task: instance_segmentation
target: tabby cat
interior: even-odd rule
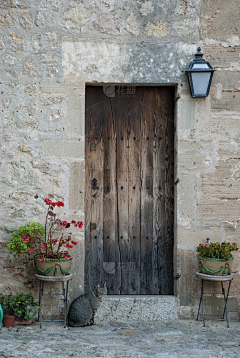
[[[89,326],[94,324],[94,317],[98,308],[102,301],[102,297],[107,294],[106,282],[102,287],[98,284],[93,290],[85,294],[81,295],[74,300],[71,305],[68,314],[68,322],[69,326],[74,327],[80,327]]]

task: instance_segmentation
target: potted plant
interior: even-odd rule
[[[43,275],[68,275],[71,267],[72,257],[69,253],[69,250],[73,248],[78,243],[72,239],[72,235],[68,229],[72,226],[78,228],[82,228],[83,224],[81,220],[77,222],[73,220],[69,222],[60,219],[54,211],[58,208],[64,207],[64,203],[60,201],[54,202],[49,199],[45,199],[44,201],[47,206],[47,209],[45,221],[45,227],[38,223],[29,223],[23,227],[20,227],[17,231],[13,233],[8,248],[13,255],[15,257],[27,252],[29,254],[34,256],[36,267],[39,273]],[[30,226],[31,232],[29,229]]]
[[[199,244],[196,250],[199,254],[197,254],[198,261],[199,267],[199,272],[206,274],[217,275],[226,275],[231,274],[232,270],[232,265],[234,257],[232,254],[232,251],[237,251],[239,248],[237,243],[227,243],[226,241],[222,242],[210,243],[210,239],[208,237],[206,240],[206,244]]]
[[[16,304],[16,300],[15,296],[9,295],[0,294],[0,303],[2,307],[3,313],[3,326],[6,327],[13,327],[15,321],[16,309],[17,308]]]
[[[31,324],[32,322],[33,317],[35,316],[39,309],[39,305],[38,303],[34,301],[34,297],[29,293],[24,294],[22,293],[18,293],[15,295],[16,301],[16,308],[17,306],[16,315],[15,324]]]
[[[39,310],[39,304],[34,301],[34,297],[29,293],[24,294],[22,293],[18,293],[14,295],[8,295],[0,294],[0,303],[2,307],[3,311],[3,327],[13,327],[14,324],[30,324],[33,317]]]

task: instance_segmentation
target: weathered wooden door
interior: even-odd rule
[[[85,225],[85,286],[86,290],[93,288],[96,284],[106,282],[109,294],[173,294],[173,200],[174,186],[173,182],[174,164],[174,87],[86,86],[86,153],[85,212],[86,216]]]

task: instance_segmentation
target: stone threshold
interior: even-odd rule
[[[96,322],[105,321],[109,322],[114,321],[128,322],[133,321],[143,321],[147,322],[154,321],[160,321],[164,322],[178,319],[177,308],[177,298],[173,295],[108,295],[103,298],[102,306],[98,309],[95,320]]]

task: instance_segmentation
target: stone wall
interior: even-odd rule
[[[126,1],[102,0],[2,0],[0,4],[0,52],[1,154],[0,191],[1,239],[0,254],[1,276],[0,289],[6,293],[31,289],[34,294],[38,288],[34,276],[33,261],[28,259],[15,261],[5,251],[11,232],[31,220],[43,222],[45,210],[43,203],[43,198],[50,197],[65,201],[65,217],[84,220],[84,155],[85,83],[174,84],[181,98],[176,102],[175,178],[180,178],[175,191],[175,272],[181,275],[174,286],[181,316],[188,317],[194,314],[199,296],[199,283],[194,276],[197,266],[195,251],[197,245],[208,237],[212,240],[233,240],[239,243],[240,139],[240,85],[239,81],[240,25],[240,11],[238,0],[225,1],[221,0]],[[185,71],[194,56],[197,46],[201,46],[204,56],[217,70],[214,75],[210,96],[205,99],[191,99]],[[70,299],[83,292],[84,262],[84,232],[76,233],[76,240],[80,243],[75,254],[73,271],[74,277],[70,292]],[[234,279],[231,292],[232,317],[238,319],[240,300],[240,257],[237,253],[234,265]]]

